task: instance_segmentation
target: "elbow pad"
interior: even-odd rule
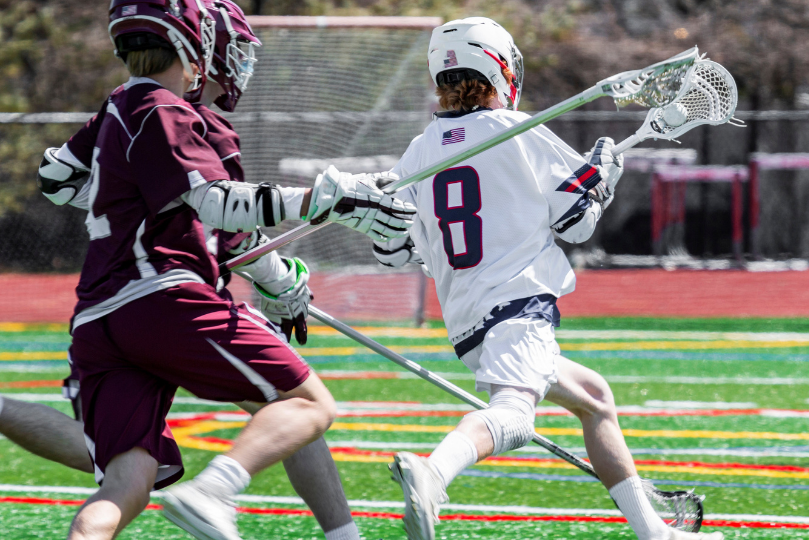
[[[279,187],[270,183],[255,185],[242,182],[218,181],[202,187],[205,191],[202,199],[196,207],[201,221],[211,227],[229,232],[239,232],[252,231],[258,226],[273,227],[285,219],[284,203]],[[195,206],[191,201],[191,207]]]
[[[601,204],[591,204],[591,206],[586,210],[553,227],[553,230],[557,236],[566,242],[576,244],[585,242],[591,237],[595,229],[596,225],[602,214],[602,208]]]
[[[43,194],[56,205],[65,205],[75,198],[89,179],[89,171],[75,166],[55,156],[59,148],[48,148],[45,152],[39,167],[37,178],[37,186]]]

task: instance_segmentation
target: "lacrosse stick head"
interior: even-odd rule
[[[640,70],[624,72],[599,82],[603,93],[613,98],[618,107],[622,107],[632,104],[636,104],[648,108],[662,107],[672,102],[678,94],[687,71],[699,59],[699,52],[696,46],[673,57]]]
[[[664,491],[657,489],[650,481],[643,479],[642,484],[646,495],[656,512],[663,520],[670,527],[687,532],[698,532],[702,525],[704,510],[702,501],[704,497],[699,496],[690,491]]]
[[[738,100],[737,87],[731,74],[721,65],[713,61],[699,60],[688,69],[679,92],[675,99],[666,106],[652,109],[647,115],[643,125],[635,134],[642,140],[653,138],[671,140],[700,125],[718,125],[730,122],[735,112]]]

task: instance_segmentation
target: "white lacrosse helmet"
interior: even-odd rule
[[[520,99],[524,71],[523,58],[512,37],[505,29],[493,20],[482,17],[470,17],[449,22],[433,30],[429,46],[428,59],[430,73],[436,85],[453,84],[466,79],[477,79],[488,83],[495,87],[502,102],[507,109],[516,110]],[[508,68],[514,76],[510,85],[501,74],[503,68]]]

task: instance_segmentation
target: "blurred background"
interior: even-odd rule
[[[424,129],[437,105],[425,63],[430,29],[444,21],[470,16],[493,17],[512,33],[525,58],[526,75],[521,111],[538,111],[579,92],[611,74],[652,64],[695,45],[729,69],[739,86],[738,115],[748,126],[700,127],[682,137],[682,144],[648,142],[627,157],[627,168],[615,200],[590,241],[577,247],[562,244],[575,268],[590,270],[798,272],[765,281],[804,280],[809,246],[809,153],[809,53],[809,3],[800,0],[555,0],[454,1],[407,0],[240,0],[263,42],[257,72],[231,121],[242,137],[243,159],[249,179],[307,186],[329,162],[356,173],[392,167],[411,139]],[[43,149],[60,145],[99,108],[110,91],[128,77],[106,34],[106,10],[86,1],[1,1],[0,6],[0,280],[6,297],[0,301],[0,320],[65,320],[72,308],[72,292],[87,244],[83,211],[53,206],[38,193],[34,180]],[[319,298],[347,315],[365,309],[362,318],[438,317],[432,286],[414,269],[386,272],[371,256],[370,243],[360,236],[329,229],[285,249],[310,262],[325,293]],[[579,152],[586,152],[600,135],[622,140],[641,126],[644,110],[616,110],[611,100],[602,98],[548,125]],[[362,290],[339,295],[330,291],[345,287],[347,274],[371,275]],[[392,283],[401,292],[394,301],[402,309],[390,311]],[[718,315],[761,314],[728,307]],[[706,285],[683,286],[698,295]]]

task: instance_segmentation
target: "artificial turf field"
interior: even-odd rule
[[[809,538],[809,319],[618,319],[565,319],[557,335],[564,355],[602,373],[611,384],[621,415],[621,424],[642,474],[669,489],[684,487],[706,495],[706,530],[721,530],[727,538]],[[326,381],[340,406],[340,416],[326,436],[365,538],[403,538],[401,491],[390,479],[386,465],[393,451],[429,452],[468,408],[436,388],[326,328],[312,326],[308,345],[299,349]],[[469,468],[448,490],[451,501],[437,530],[438,538],[595,538],[604,539],[635,538],[600,484],[535,446]],[[94,488],[92,477],[31,456],[4,439],[0,444],[0,539],[63,538],[76,506]],[[58,380],[67,373],[65,358],[69,339],[64,327],[0,323],[0,392],[51,405],[67,413],[70,406],[59,397]],[[240,529],[245,539],[323,538],[322,533],[295,496],[280,466],[255,477],[241,502]],[[224,450],[247,418],[234,407],[206,403],[181,392],[173,407],[170,422],[183,451],[187,476],[195,474],[219,451]],[[441,326],[434,324],[427,328],[360,325],[367,334],[471,391],[471,376],[454,356]],[[567,448],[583,453],[583,443],[576,419],[543,402],[536,423],[539,432]],[[119,538],[190,538],[151,508],[130,526]]]

